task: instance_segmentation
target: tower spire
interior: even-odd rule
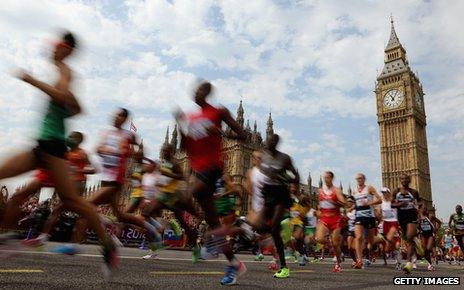
[[[168,124],[165,137],[165,141],[164,141],[163,145],[168,145],[169,143],[169,126]]]
[[[175,124],[174,131],[173,129],[171,142],[170,144],[173,150],[175,151],[177,148],[178,139],[177,124]]]
[[[244,111],[242,103],[242,100],[240,100],[240,102],[239,106],[237,110],[237,120],[236,118],[237,124],[238,122],[243,129],[244,123]]]
[[[320,184],[318,184],[320,189],[321,189],[323,185],[322,176],[320,176],[319,183]]]
[[[386,47],[385,50],[389,50],[398,46],[402,46],[401,45],[397,36],[394,25],[393,15],[390,16],[391,28],[390,37]]]
[[[272,115],[270,111],[269,114],[269,115],[267,123],[266,138],[267,139],[272,135],[274,134],[273,125]]]

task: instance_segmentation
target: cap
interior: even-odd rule
[[[389,188],[385,187],[384,186],[381,190],[382,193],[390,193],[391,192]]]

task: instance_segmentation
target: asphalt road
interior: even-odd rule
[[[24,249],[18,250],[13,257],[0,259],[0,289],[7,289],[179,289],[216,289],[226,287],[219,284],[219,280],[227,263],[223,258],[191,264],[191,252],[183,251],[165,250],[160,253],[159,259],[143,260],[139,257],[144,255],[145,251],[132,248],[121,248],[121,270],[109,281],[105,281],[100,270],[102,259],[99,254],[99,247],[91,245],[81,246],[81,253],[73,256],[67,256],[49,253],[49,250],[57,244],[48,244],[44,251],[35,251]],[[312,264],[302,267],[290,262],[291,278],[279,280],[272,277],[272,272],[267,269],[268,257],[262,262],[254,262],[251,255],[238,255],[246,264],[248,269],[247,273],[239,278],[239,284],[232,289],[375,289],[413,288],[411,286],[393,286],[393,276],[407,277],[399,271],[394,270],[394,266],[374,265],[363,270],[351,270],[348,262],[344,264],[343,273],[332,273],[330,261]],[[428,273],[424,264],[410,276],[416,277],[421,276],[459,277],[464,284],[464,266],[459,266],[440,264],[436,272]],[[461,286],[440,286],[445,289],[462,289]],[[419,286],[423,288],[438,288],[436,287]]]

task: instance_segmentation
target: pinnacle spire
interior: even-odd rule
[[[249,119],[247,119],[246,128],[247,131],[251,131],[251,129]]]
[[[394,25],[393,15],[390,16],[391,27],[391,31],[389,40],[385,50],[388,50],[401,45],[398,38],[395,30]]]
[[[242,103],[242,100],[240,100],[240,102],[239,106],[237,110],[237,121],[243,128],[244,122],[244,111]]]
[[[257,130],[257,124],[256,119],[254,122],[253,130],[256,134]]]
[[[169,143],[169,126],[167,126],[166,134],[165,136],[165,140],[163,145],[168,145]]]
[[[269,114],[269,115],[267,123],[266,138],[266,139],[270,137],[270,136],[274,134],[273,125],[272,115],[270,111]]]
[[[175,151],[177,149],[178,137],[177,125],[176,123],[173,131],[172,134],[171,142],[170,144],[173,150]]]
[[[323,185],[322,176],[320,176],[319,182],[318,186],[319,184],[319,188],[322,188]]]

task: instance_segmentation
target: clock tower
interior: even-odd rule
[[[400,186],[400,175],[405,173],[411,176],[411,187],[418,190],[421,198],[427,201],[428,208],[432,210],[432,197],[427,144],[426,129],[426,119],[422,86],[417,75],[412,72],[406,56],[406,51],[400,42],[394,28],[393,19],[391,19],[391,31],[389,40],[385,50],[384,67],[377,79],[375,91],[377,104],[377,113],[380,132],[380,141],[382,176],[383,185],[393,189]]]

